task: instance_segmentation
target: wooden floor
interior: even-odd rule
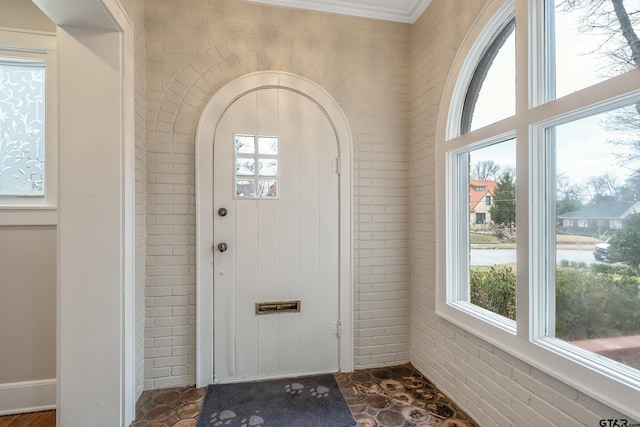
[[[55,410],[48,411],[31,413],[5,416],[0,416],[0,427],[56,427],[56,414]]]

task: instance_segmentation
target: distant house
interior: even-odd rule
[[[623,202],[609,201],[609,202],[590,205],[578,210],[561,214],[557,216],[559,229],[565,232],[574,232],[603,234],[610,230],[616,230],[622,228],[624,219],[631,214],[640,212],[640,202]]]
[[[469,213],[470,217],[469,220],[471,225],[489,224],[491,221],[491,215],[489,211],[493,203],[493,195],[497,186],[496,181],[490,180],[470,180],[469,187]]]

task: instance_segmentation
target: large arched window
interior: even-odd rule
[[[640,31],[640,0],[492,1],[463,43],[459,62],[454,63],[440,113],[437,149],[438,230],[446,230],[438,236],[438,292],[436,313],[544,371],[635,418],[640,418],[640,269]]]

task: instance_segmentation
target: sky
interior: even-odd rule
[[[621,165],[613,154],[614,150],[619,153],[625,150],[606,141],[621,137],[605,130],[603,124],[606,114],[595,116],[564,124],[556,127],[557,155],[557,163],[558,173],[563,173],[574,183],[583,184],[591,177],[608,173],[618,176],[618,180],[621,184],[629,173],[628,165]],[[601,36],[582,34],[577,30],[576,14],[556,13],[556,45],[557,53],[556,80],[558,97],[568,94],[601,81],[599,71],[609,58],[592,54],[593,47],[605,41]],[[510,37],[495,59],[493,67],[485,81],[474,114],[473,129],[513,115],[515,110],[515,55],[514,37]],[[471,156],[471,163],[484,160],[491,160],[503,166],[515,168],[515,145],[513,141],[474,151]],[[625,5],[629,11],[640,11],[640,0],[626,0]],[[505,71],[493,72],[493,68]]]

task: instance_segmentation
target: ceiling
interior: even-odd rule
[[[421,16],[432,0],[250,0],[255,2],[290,7],[343,14],[363,17],[408,23],[413,23]]]

